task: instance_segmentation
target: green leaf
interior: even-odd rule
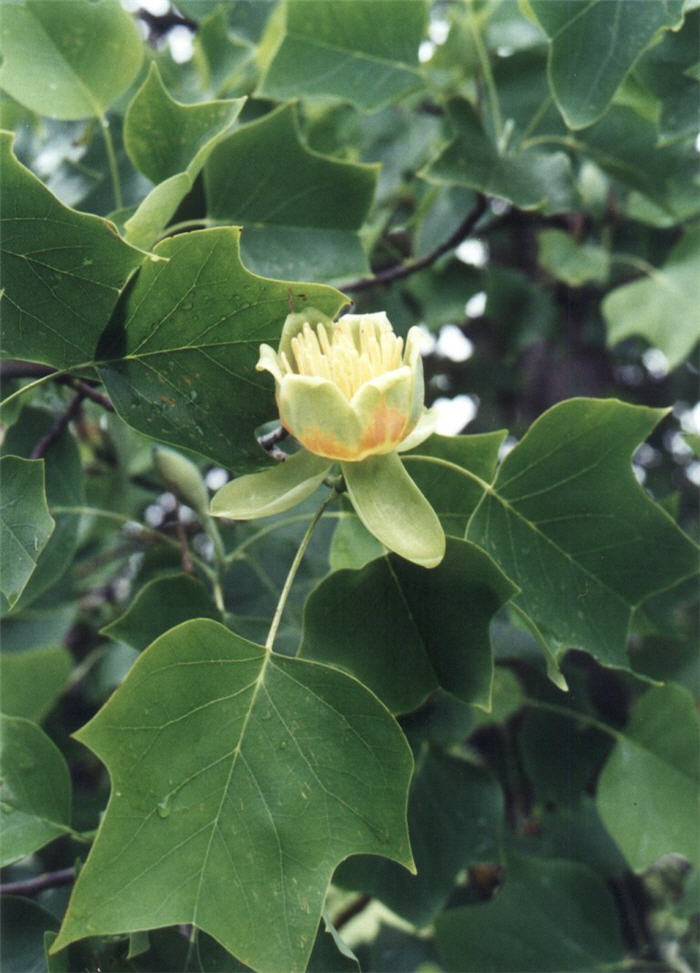
[[[330,575],[314,591],[306,602],[301,655],[343,667],[370,688],[395,712],[407,712],[419,706],[439,685],[464,701],[488,708],[490,704],[493,666],[488,627],[492,616],[513,593],[514,588],[483,552],[459,539],[449,538],[445,557],[437,568],[428,571],[394,556],[379,558],[358,571],[343,570]]]
[[[199,25],[194,41],[195,49],[194,60],[201,76],[203,88],[217,95],[235,86],[240,90],[246,90],[237,85],[245,76],[246,70],[251,72],[255,70],[254,59],[256,48],[228,34],[227,12],[220,3]],[[263,6],[259,2],[255,6]]]
[[[127,423],[152,437],[202,453],[226,468],[258,467],[265,457],[254,437],[256,427],[275,416],[276,409],[270,383],[255,370],[260,342],[276,345],[291,301],[299,311],[308,304],[334,316],[343,304],[343,296],[332,288],[311,284],[299,285],[260,278],[246,270],[240,261],[238,228],[226,227],[179,235],[156,246],[156,253],[167,260],[145,265],[100,345],[100,373],[117,411]]]
[[[590,971],[606,964],[617,965],[623,961],[625,951],[618,923],[615,903],[602,880],[588,868],[576,863],[553,860],[547,861],[513,856],[508,865],[504,886],[492,900],[484,904],[449,909],[436,920],[436,940],[438,952],[447,970],[481,973],[486,970],[496,973],[532,973]]]
[[[599,779],[597,797],[599,812],[608,830],[635,870],[643,870],[663,854],[678,853],[697,864],[700,842],[697,826],[698,783],[700,776],[700,727],[692,697],[683,688],[671,684],[648,690],[635,705],[629,723],[621,733]]]
[[[412,875],[390,862],[371,857],[356,857],[342,864],[336,872],[334,882],[342,886],[364,892],[378,898],[393,911],[418,927],[427,926],[445,905],[462,870],[475,863],[499,860],[503,807],[502,789],[488,773],[462,760],[425,746],[418,759],[409,799],[408,820],[417,873]]]
[[[0,86],[22,104],[42,115],[68,120],[102,116],[135,79],[143,58],[143,44],[134,21],[116,0],[93,2],[86,0],[28,0],[23,4],[5,4],[1,49],[3,62],[0,68]]]
[[[0,458],[0,473],[3,489],[2,504],[0,508],[0,590],[11,607],[16,603],[35,570],[39,557],[54,529],[55,522],[49,513],[46,499],[43,460],[26,460],[16,456],[6,456]]]
[[[301,450],[283,462],[270,469],[240,477],[228,482],[216,493],[211,503],[211,515],[238,520],[245,520],[261,518],[284,512],[310,496],[321,484],[329,472],[332,464],[328,459]]]
[[[207,589],[199,580],[184,574],[157,577],[141,588],[126,611],[115,620],[103,628],[101,632],[140,651],[144,649],[160,635],[184,621],[194,618],[206,618],[220,620],[220,613]]]
[[[630,456],[664,413],[611,400],[575,399],[556,405],[534,423],[518,446],[505,458],[492,485],[485,492],[468,525],[466,537],[486,550],[508,577],[522,589],[513,602],[523,612],[555,661],[571,647],[581,648],[608,665],[628,667],[625,644],[632,609],[651,594],[696,571],[697,549],[661,508],[653,504],[632,473]]]
[[[552,3],[548,0],[529,0],[529,5],[550,39],[548,70],[551,90],[569,128],[579,129],[591,124],[605,112],[619,86],[638,57],[660,32],[667,28],[679,26],[682,20],[683,0],[647,0],[642,5],[636,0],[569,0],[565,3]]]
[[[357,233],[365,219],[373,197],[378,167],[345,162],[312,152],[301,143],[294,105],[286,105],[260,119],[243,126],[223,141],[212,154],[204,170],[204,176],[209,216],[214,219],[243,225],[242,256],[246,265],[259,274],[301,280],[339,281],[367,271],[367,262]]]
[[[592,244],[580,244],[567,232],[555,229],[548,229],[540,232],[538,239],[538,255],[540,265],[556,279],[562,281],[572,287],[579,287],[588,282],[604,283],[609,273],[609,256],[605,248]]]
[[[4,290],[0,295],[3,319],[2,354],[40,362],[60,368],[90,361],[100,333],[106,325],[126,280],[144,258],[143,254],[124,243],[109,222],[95,216],[76,212],[61,204],[32,173],[19,164],[12,153],[12,135],[4,132],[0,136],[0,165],[3,171],[4,215],[2,242]],[[21,9],[13,6],[5,11]]]
[[[55,916],[30,899],[3,895],[0,907],[0,921],[3,931],[0,941],[0,964],[5,973],[46,973],[47,967],[44,943],[44,938],[47,930],[58,930],[59,923]]]
[[[2,715],[0,719],[0,761],[2,765],[0,791],[0,807],[3,823],[2,848],[0,852],[0,865],[10,864],[32,853],[69,830],[71,807],[71,789],[68,768],[59,750],[37,725],[25,719]]]
[[[431,182],[465,186],[493,196],[498,196],[525,210],[539,209],[549,213],[571,210],[575,205],[569,160],[563,152],[545,152],[533,149],[511,152],[500,150],[489,137],[473,107],[464,99],[453,99],[449,104],[449,114],[455,136],[441,153],[421,174]]]
[[[410,452],[402,454],[402,458],[415,482],[438,515],[446,533],[463,538],[468,520],[482,497],[483,488],[477,480],[466,479],[462,470],[467,469],[479,479],[490,482],[495,474],[500,448],[506,435],[505,430],[490,433],[454,436],[434,435]],[[432,462],[425,457],[445,461],[447,465]]]
[[[133,216],[126,222],[127,240],[138,247],[149,248],[172,217],[181,201],[191,189],[197,176],[213,149],[230,130],[246,99],[204,102],[194,105],[184,105],[172,99],[163,85],[157,67],[153,64],[146,80],[130,104],[125,119],[124,138],[127,151],[134,164],[157,185],[142,202]]]
[[[284,20],[273,58],[264,75],[260,89],[262,96],[283,100],[301,97],[330,96],[349,101],[362,110],[371,111],[393,103],[423,84],[417,68],[419,44],[423,37],[427,16],[427,4],[422,0],[395,0],[391,3],[377,3],[373,0],[336,0],[331,4],[321,0],[288,0],[284,7]]]
[[[700,337],[700,310],[696,296],[697,282],[700,275],[700,229],[690,229],[671,251],[662,269],[651,269],[647,278],[618,287],[606,296],[601,306],[607,323],[608,343],[612,346],[631,335],[641,335],[654,347],[663,351],[671,368],[677,367],[689,356]]]
[[[39,723],[49,711],[64,689],[73,666],[72,656],[64,646],[55,645],[28,649],[23,651],[3,653],[1,666],[2,676],[0,683],[0,710],[8,716],[19,716]]]
[[[390,715],[357,681],[320,665],[270,654],[212,621],[199,620],[183,624],[160,638],[145,652],[99,714],[76,735],[108,764],[114,789],[98,837],[77,882],[55,949],[88,935],[105,934],[190,922],[212,935],[243,962],[259,970],[302,971],[310,954],[332,870],[342,858],[354,853],[384,854],[412,867],[404,814],[412,761],[406,742]]]
[[[20,597],[12,608],[16,611],[23,609],[60,578],[70,565],[77,543],[79,520],[74,514],[57,513],[53,516],[55,527],[38,560],[37,566]],[[70,431],[66,430],[47,449],[44,456],[46,495],[49,507],[81,505],[84,501],[83,469],[77,444]],[[34,447],[55,423],[55,418],[48,411],[27,406],[23,409],[17,422],[7,431],[0,450],[3,455],[12,454],[29,457]],[[3,612],[9,606],[2,604]]]
[[[353,507],[366,528],[388,549],[425,568],[433,568],[441,562],[445,549],[445,539],[442,527],[435,512],[406,471],[397,453],[371,456],[362,461],[341,463],[341,469]]]
[[[357,570],[363,567],[369,562],[385,553],[385,548],[364,526],[358,517],[348,510],[340,516],[333,534],[329,555],[329,563],[332,571],[347,569]]]

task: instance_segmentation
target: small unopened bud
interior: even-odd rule
[[[156,447],[153,451],[153,464],[156,471],[173,491],[204,520],[208,518],[209,502],[209,494],[204,481],[197,467],[189,460],[179,453],[166,448]]]

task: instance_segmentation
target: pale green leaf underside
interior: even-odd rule
[[[4,290],[0,301],[3,323],[1,340],[3,354],[63,368],[91,361],[97,343],[129,275],[144,260],[144,255],[121,240],[112,224],[94,215],[80,213],[65,206],[27,169],[18,162],[12,153],[12,134],[3,132],[0,136],[1,165],[3,176],[3,229],[1,242]]]
[[[607,323],[609,344],[614,345],[632,335],[639,335],[664,353],[671,368],[675,368],[689,356],[700,337],[700,303],[697,296],[697,286],[700,279],[700,232],[696,229],[688,232],[672,250],[665,265],[657,270],[652,270],[647,278],[618,287],[607,295],[601,305]]]
[[[506,457],[492,486],[487,488],[467,527],[466,537],[484,548],[521,590],[513,602],[526,615],[555,660],[569,648],[580,647],[608,665],[627,666],[625,641],[632,609],[650,594],[692,574],[697,568],[697,549],[661,508],[654,505],[633,476],[629,457],[663,415],[661,411],[627,405],[614,400],[573,399],[556,406],[539,418],[516,448]]]
[[[589,125],[603,114],[630,68],[660,30],[677,25],[682,18],[683,0],[586,0],[570,0],[566,3],[553,3],[549,0],[529,0],[529,5],[551,40],[548,65],[550,85],[558,105],[569,127],[579,129]]]
[[[71,790],[68,769],[62,755],[53,743],[36,724],[22,718],[3,715],[0,719],[1,768],[0,773],[0,806],[3,824],[0,857],[0,865],[4,866],[23,858],[69,830],[71,807]]]
[[[609,255],[603,247],[592,244],[580,244],[567,232],[555,229],[541,231],[538,238],[538,255],[540,265],[555,278],[573,287],[579,287],[589,281],[604,283],[609,273]]]
[[[2,497],[0,501],[0,590],[10,606],[14,605],[34,572],[39,557],[54,529],[55,523],[48,510],[44,481],[44,464],[42,460],[28,460],[15,456],[3,456],[0,460],[0,477],[2,484]]]
[[[138,73],[143,57],[143,45],[134,21],[121,7],[118,0],[101,0],[95,3],[84,0],[62,0],[58,2],[43,0],[29,0],[24,4],[4,4],[0,42],[3,62],[0,68],[0,86],[23,105],[42,115],[65,120],[104,116],[105,111],[130,85]]]
[[[391,3],[378,3],[374,0],[334,0],[333,4],[321,0],[289,0],[285,8],[285,19],[282,38],[262,80],[261,94],[283,100],[301,96],[331,96],[350,101],[362,110],[372,111],[391,103],[422,84],[421,76],[416,69],[418,48],[425,27],[426,7],[424,0],[395,0]]]
[[[108,764],[112,783],[110,802],[101,829],[76,886],[55,949],[77,938],[190,922],[209,933],[245,963],[258,970],[303,970],[311,950],[329,881],[337,862],[356,852],[386,855],[410,867],[412,863],[405,818],[412,757],[398,726],[373,695],[353,679],[318,664],[272,655],[210,620],[194,620],[169,631],[143,653],[120,688],[78,736]]]
[[[698,865],[700,849],[700,837],[697,826],[700,756],[700,728],[692,698],[685,690],[672,684],[647,691],[634,708],[629,724],[622,733],[603,769],[598,785],[597,802],[604,823],[634,869],[643,870],[664,854],[678,853]]]

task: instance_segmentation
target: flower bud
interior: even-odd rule
[[[156,471],[187,505],[191,507],[203,520],[209,517],[209,496],[207,488],[201,475],[196,465],[179,453],[172,450],[156,446],[153,450],[153,464]]]

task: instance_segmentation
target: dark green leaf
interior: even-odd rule
[[[201,582],[185,574],[159,577],[149,582],[139,591],[126,612],[104,628],[102,632],[139,650],[143,650],[160,635],[176,625],[193,618],[206,618],[220,620],[220,615],[209,592]]]
[[[71,786],[67,766],[59,750],[36,724],[19,717],[0,716],[1,735],[0,740],[0,756],[2,765],[0,791],[0,811],[3,823],[3,837],[0,862],[3,866],[19,860],[35,851],[69,830],[71,807]]]
[[[484,771],[460,759],[431,750],[426,746],[418,758],[409,801],[408,820],[417,873],[412,876],[392,863],[371,857],[352,858],[336,871],[335,883],[373,895],[399,915],[419,927],[429,924],[446,903],[460,872],[474,863],[499,860],[503,807],[502,791],[494,779]]]
[[[461,98],[450,101],[449,112],[455,136],[436,160],[429,165],[423,174],[432,182],[460,185],[508,200],[521,209],[541,209],[549,213],[569,210],[575,206],[571,178],[571,167],[568,159],[563,152],[545,152],[533,149],[511,152],[499,149],[486,133],[478,116],[470,103]]]
[[[239,259],[239,229],[229,227],[179,235],[156,246],[157,254],[167,259],[145,265],[100,347],[101,375],[118,412],[131,425],[156,439],[201,452],[227,468],[251,468],[262,463],[265,455],[253,436],[255,428],[276,414],[271,384],[255,370],[260,342],[277,344],[291,299],[298,310],[310,304],[333,316],[343,304],[342,294],[328,287],[313,284],[299,285],[259,278],[246,270]]]
[[[54,516],[55,527],[40,557],[35,571],[14,607],[15,611],[23,609],[60,578],[70,565],[76,546],[80,519],[73,514],[56,512]],[[44,458],[46,493],[49,507],[81,505],[84,501],[84,486],[82,465],[77,444],[71,433],[66,430],[47,449]],[[18,420],[7,432],[1,448],[3,455],[14,453],[19,456],[30,456],[33,448],[54,424],[54,419],[48,411],[25,406]]]
[[[659,32],[666,28],[678,26],[682,20],[683,0],[647,0],[642,5],[636,0],[568,0],[564,3],[553,3],[548,0],[527,0],[529,6],[550,38],[549,79],[555,99],[569,127],[579,129],[591,124],[604,113],[620,84],[636,60]]]
[[[38,904],[28,899],[3,895],[1,901],[0,916],[3,932],[0,942],[0,962],[4,973],[47,973],[47,963],[44,945],[44,937],[47,930],[57,930],[59,925],[58,920]]]
[[[488,628],[493,613],[512,595],[514,588],[481,551],[462,541],[450,537],[444,561],[430,571],[393,556],[376,559],[359,571],[346,570],[333,573],[319,585],[307,601],[301,655],[341,666],[371,688],[394,712],[406,712],[417,707],[439,685],[464,700],[487,708],[490,704],[493,667]]]
[[[43,115],[61,119],[77,119],[102,116],[135,79],[143,58],[143,47],[136,25],[117,0],[101,0],[97,3],[86,0],[62,0],[58,3],[47,0],[28,0],[23,4],[5,4],[1,47],[3,62],[0,71],[0,86],[22,104]]]
[[[245,265],[258,274],[295,279],[338,281],[367,271],[367,262],[357,233],[365,218],[373,196],[377,172],[376,167],[345,162],[311,152],[300,141],[294,106],[288,105],[238,129],[215,149],[205,168],[205,183],[209,215],[212,219],[243,224],[242,254]]]
[[[641,335],[654,347],[663,351],[671,368],[677,367],[690,355],[700,336],[700,310],[695,292],[700,273],[700,230],[689,230],[671,251],[662,269],[650,268],[649,277],[618,287],[603,299],[602,308],[607,324],[609,345],[614,345],[632,335]]]
[[[78,737],[108,763],[114,790],[99,835],[78,880],[57,946],[83,937],[190,921],[212,935],[243,962],[260,970],[303,970],[310,953],[332,870],[345,856],[360,852],[391,856],[410,867],[412,863],[405,823],[405,809],[412,762],[406,742],[387,710],[355,680],[320,665],[270,654],[212,621],[187,622],[158,639],[139,659],[120,688]]]
[[[514,856],[508,863],[505,884],[492,901],[485,904],[449,909],[436,920],[436,939],[438,952],[448,970],[479,973],[544,973],[548,971],[589,971],[602,965],[622,963],[624,948],[616,915],[615,903],[602,880],[584,865],[554,860],[542,861]]]
[[[2,658],[2,679],[0,683],[0,711],[9,716],[19,716],[39,723],[63,691],[73,666],[72,658],[66,647],[55,645],[28,649],[23,651],[4,654]]]
[[[649,595],[695,572],[697,561],[696,548],[660,507],[654,505],[633,476],[629,457],[664,413],[611,400],[575,399],[556,405],[535,422],[519,445],[506,457],[492,486],[487,489],[469,523],[466,537],[484,548],[521,590],[513,602],[524,612],[555,660],[569,648],[580,647],[608,665],[627,666],[625,642],[632,609]]]
[[[417,68],[418,47],[426,25],[427,5],[423,0],[395,0],[391,3],[377,3],[373,0],[336,0],[331,4],[321,0],[287,0],[284,10],[284,22],[277,27],[280,37],[274,39],[277,46],[262,81],[261,95],[283,100],[305,96],[333,96],[351,102],[361,109],[371,111],[393,102],[423,84]]]
[[[12,153],[12,135],[4,132],[0,137],[1,164],[4,184],[4,226],[2,238],[4,289],[1,295],[3,314],[2,350],[4,354],[41,362],[60,368],[90,361],[100,333],[105,327],[127,278],[143,259],[143,254],[124,243],[109,222],[91,215],[81,214],[62,205],[33,174],[18,163]]]
[[[697,863],[700,846],[697,824],[697,809],[700,760],[700,728],[692,698],[685,690],[671,684],[648,690],[637,703],[627,726],[620,736],[601,774],[597,793],[598,807],[604,823],[634,869],[642,870],[662,855],[675,852]]]
[[[56,525],[49,513],[46,499],[43,460],[26,460],[16,456],[4,455],[0,461],[3,495],[0,511],[0,590],[11,608],[16,603],[34,572],[39,558]]]

